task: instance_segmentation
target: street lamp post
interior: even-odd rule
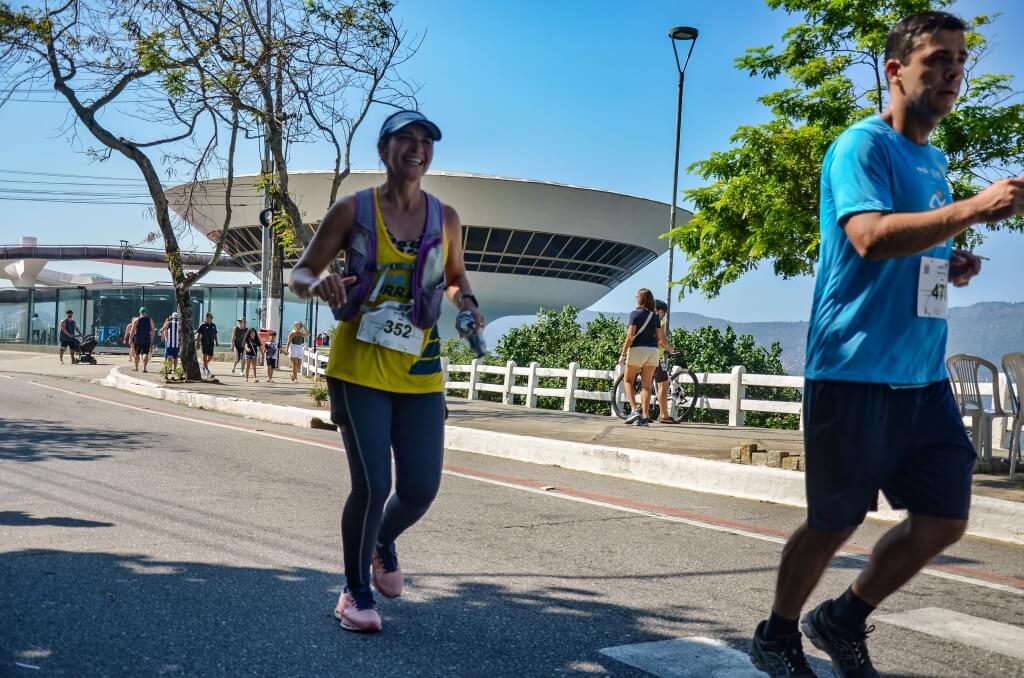
[[[674,166],[672,192],[672,198],[670,210],[670,231],[676,227],[676,209],[678,186],[682,108],[685,70],[695,45],[699,32],[695,27],[679,26],[670,30],[668,34],[672,45],[678,72],[677,113],[676,117]],[[670,238],[666,296],[667,309],[664,328],[667,334],[671,320],[674,244]],[[677,46],[678,42],[690,42],[685,60],[680,64],[680,60]]]
[[[120,242],[121,252],[120,250],[121,258],[121,286],[124,287],[124,261],[129,252],[129,244],[127,240],[122,239]]]

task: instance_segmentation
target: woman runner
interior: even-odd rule
[[[347,631],[380,632],[381,623],[370,584],[386,597],[398,597],[404,584],[394,540],[425,514],[439,489],[443,458],[444,398],[438,328],[416,329],[403,340],[411,320],[395,313],[412,299],[415,278],[408,266],[416,261],[434,201],[421,190],[421,180],[431,163],[434,143],[442,137],[438,127],[417,111],[399,111],[385,120],[379,134],[378,152],[386,168],[386,183],[358,197],[372,202],[371,223],[359,222],[376,233],[376,272],[372,277],[373,294],[368,295],[359,314],[338,323],[326,372],[333,420],[340,428],[347,453],[352,489],[342,513],[342,538],[346,583],[334,613]],[[330,207],[316,234],[292,272],[291,289],[302,298],[316,295],[337,310],[348,301],[348,288],[358,281],[355,275],[332,274],[320,279],[320,275],[342,250],[350,251],[357,213],[357,196],[348,196]],[[461,244],[461,223],[454,208],[442,205],[445,295],[458,309],[472,311],[479,329],[484,325],[466,275]],[[395,493],[391,498],[391,449],[396,465]],[[408,344],[419,336],[423,337],[415,347]],[[388,349],[381,343],[401,346]]]

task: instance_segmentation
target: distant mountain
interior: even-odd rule
[[[947,355],[969,353],[986,358],[998,366],[1004,354],[1014,351],[1024,351],[1024,302],[982,302],[973,305],[949,309],[949,338]],[[788,374],[802,374],[808,324],[806,321],[790,322],[737,322],[686,312],[672,313],[672,325],[690,330],[709,324],[721,330],[730,324],[739,334],[751,334],[758,344],[766,346],[777,340],[783,348],[782,363]],[[500,319],[487,328],[488,345],[494,346],[499,338],[512,327],[532,322],[536,316],[514,316]],[[582,311],[579,316],[582,323],[589,322],[600,314],[590,311]],[[605,313],[604,315],[626,320],[628,313]]]

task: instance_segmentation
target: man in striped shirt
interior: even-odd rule
[[[171,374],[175,373],[177,369],[180,352],[180,326],[179,315],[176,310],[165,321],[160,331],[161,336],[165,344],[165,360],[171,360]]]

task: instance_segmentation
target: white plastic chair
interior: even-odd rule
[[[1005,355],[1001,361],[1008,380],[1008,389],[1013,412],[1010,442],[1010,469],[1009,478],[1013,481],[1017,463],[1021,457],[1021,431],[1024,419],[1022,415],[1021,398],[1024,394],[1024,352],[1013,352]]]
[[[993,449],[992,432],[993,420],[997,418],[1012,418],[1014,413],[1005,411],[1002,406],[999,385],[999,370],[993,363],[977,356],[966,354],[956,354],[947,359],[946,364],[953,386],[954,393],[962,416],[972,418],[971,435],[974,446],[982,460],[991,462]],[[989,371],[993,385],[992,392],[992,407],[986,410],[980,386],[979,373],[982,367]]]

